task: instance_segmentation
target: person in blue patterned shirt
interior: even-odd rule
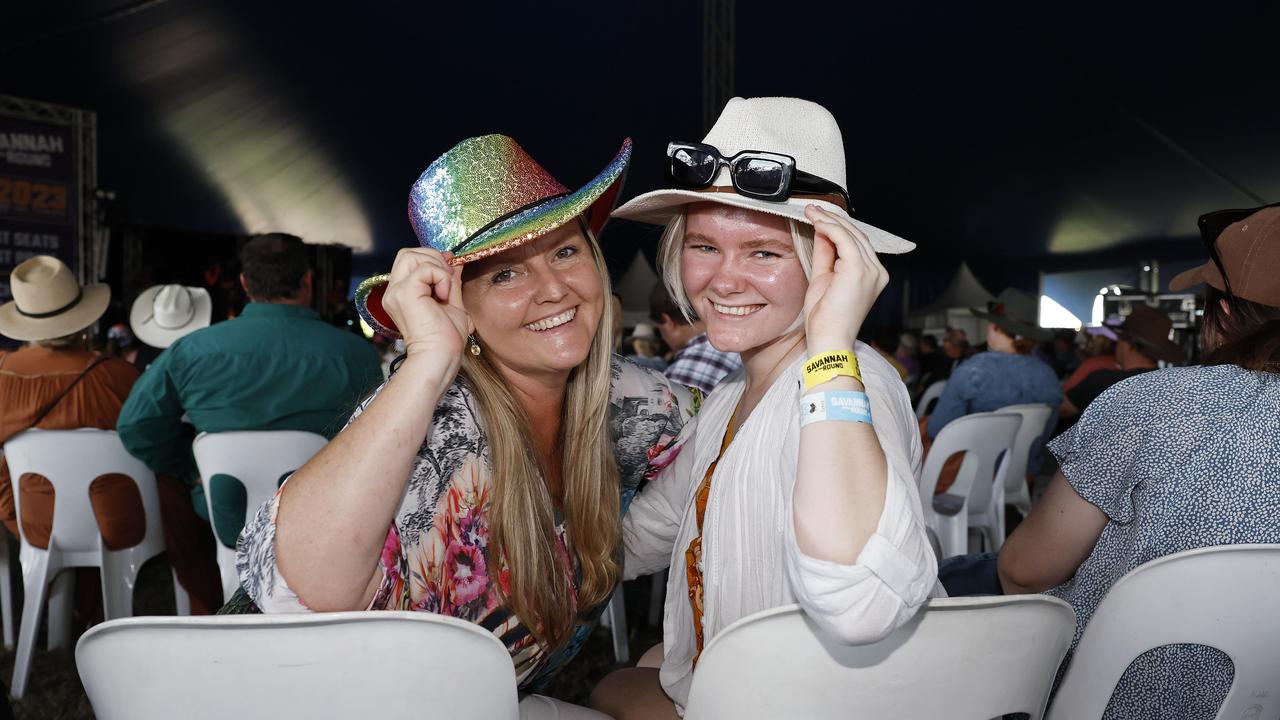
[[[1222,211],[1244,216],[1217,236],[1206,230],[1214,260],[1175,277],[1169,287],[1176,292],[1203,282],[1208,285],[1201,335],[1205,352],[1201,366],[1153,370],[1118,382],[1089,404],[1076,424],[1049,445],[1062,467],[1030,514],[1003,546],[998,557],[998,578],[1005,593],[1046,592],[1070,602],[1077,616],[1074,650],[1100,602],[1119,579],[1141,565],[1166,555],[1207,546],[1280,542],[1280,463],[1280,289],[1280,206],[1254,211]],[[1111,696],[1104,718],[1212,718],[1233,685],[1233,661],[1219,650],[1203,645],[1173,644],[1144,652],[1129,665]]]

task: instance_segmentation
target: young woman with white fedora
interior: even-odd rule
[[[492,135],[466,139],[432,163],[411,189],[408,214],[423,247],[401,250],[390,273],[362,284],[356,295],[363,318],[384,334],[403,337],[407,355],[385,384],[358,408],[347,426],[320,454],[296,473],[246,527],[239,544],[238,568],[243,588],[264,612],[394,609],[438,613],[478,623],[496,634],[509,648],[522,692],[533,692],[575,655],[620,580],[621,517],[655,459],[680,431],[691,403],[687,390],[671,386],[661,374],[615,358],[608,273],[595,237],[613,205],[631,154],[630,140],[598,177],[576,192],[560,184],[508,136]],[[598,713],[563,706],[560,717]],[[526,714],[551,702],[535,697]]]
[[[852,218],[846,188],[844,147],[836,120],[818,104],[790,98],[734,98],[702,143],[672,142],[667,150],[670,188],[641,195],[617,210],[614,216],[666,225],[659,252],[665,282],[681,306],[704,321],[710,341],[718,350],[740,352],[745,368],[725,378],[706,399],[675,460],[637,499],[624,524],[628,577],[670,567],[661,668],[643,667],[619,671],[600,683],[592,705],[619,718],[674,716],[686,700],[698,654],[720,630],[748,614],[797,601],[824,630],[850,644],[876,641],[910,618],[936,588],[936,562],[926,538],[916,483],[922,450],[907,392],[897,372],[873,349],[855,340],[863,320],[888,280],[876,252],[907,252],[913,244]]]

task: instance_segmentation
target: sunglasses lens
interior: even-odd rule
[[[676,184],[695,187],[704,187],[711,184],[716,173],[718,165],[717,158],[705,151],[689,148],[678,148],[670,158],[669,171],[670,177]]]
[[[785,169],[782,163],[774,160],[755,158],[740,160],[735,166],[735,184],[740,192],[763,197],[770,197],[778,195],[782,191],[785,175]]]

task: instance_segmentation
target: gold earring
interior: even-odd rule
[[[468,340],[469,348],[470,353],[474,356],[479,356],[481,353],[481,349],[479,345],[476,340],[474,335],[470,335]]]

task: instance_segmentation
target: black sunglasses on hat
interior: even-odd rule
[[[797,169],[795,159],[788,155],[763,151],[745,150],[727,158],[714,146],[704,143],[675,141],[668,144],[667,180],[674,185],[694,189],[711,188],[721,165],[728,165],[734,191],[744,196],[768,201],[783,202],[794,196],[811,196],[831,202],[850,213],[850,200],[845,190],[835,183]]]
[[[1209,212],[1199,216],[1198,223],[1202,239],[1209,255],[1222,277],[1229,303],[1234,300],[1231,283],[1217,249],[1217,240],[1226,228],[1251,216],[1258,211],[1268,208],[1280,206],[1280,202],[1247,209],[1227,209]]]

